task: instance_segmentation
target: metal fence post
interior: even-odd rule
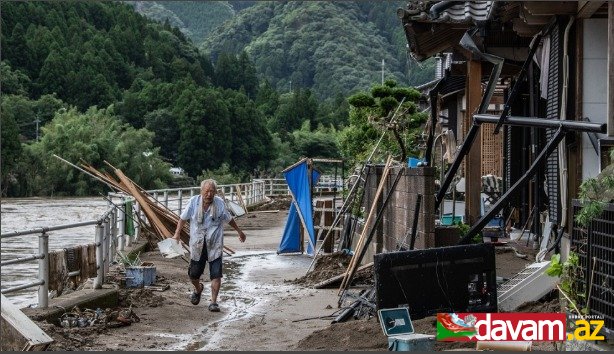
[[[110,241],[111,253],[110,262],[114,261],[115,255],[117,251],[118,245],[117,246],[118,241],[117,237],[118,231],[117,224],[119,217],[118,213],[119,209],[118,208],[114,208],[111,214],[111,230]]]
[[[164,198],[164,205],[167,209],[168,207],[168,190],[164,190],[163,196]]]
[[[132,243],[132,238],[138,239],[138,238],[140,234],[140,221],[139,223],[140,217],[140,205],[135,201],[133,213],[134,214],[130,216],[132,217],[133,216],[135,220],[134,225],[135,231],[133,236],[129,235],[127,238],[129,247]]]
[[[127,215],[126,216],[126,212],[125,205],[126,207],[126,202],[124,198],[122,198],[122,204],[124,208],[122,209],[116,209],[118,212],[119,231],[118,240],[119,246],[119,250],[123,252],[125,249],[125,223],[126,217],[131,217]]]
[[[39,271],[38,278],[44,282],[38,287],[38,308],[47,308],[48,306],[49,275],[49,245],[48,234],[44,231],[39,237],[39,251],[42,256],[42,258],[38,260]]]
[[[180,189],[178,192],[178,214],[180,215],[182,211],[182,195],[183,190]]]
[[[104,269],[103,258],[103,240],[104,226],[101,224],[97,224],[95,227],[96,260],[97,270],[97,274],[93,285],[94,289],[102,289],[103,277],[104,277],[103,273]]]
[[[110,248],[109,250],[110,242],[110,217],[107,217],[104,222],[103,245],[103,282],[106,277],[109,268],[109,264]]]

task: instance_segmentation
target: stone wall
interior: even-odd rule
[[[362,263],[371,262],[375,253],[395,251],[400,247],[409,248],[415,208],[417,198],[420,193],[422,197],[419,214],[415,245],[415,249],[423,249],[435,247],[435,214],[434,210],[435,198],[435,169],[430,167],[409,168],[400,166],[391,168],[390,172],[386,179],[384,188],[377,203],[371,222],[371,226],[375,221],[377,214],[391,189],[397,174],[401,171],[402,175],[391,196],[380,223]],[[382,178],[384,165],[370,165],[368,170],[363,201],[363,217],[365,221],[372,207],[379,184]],[[353,249],[358,242],[362,230],[359,226],[354,232],[353,242]],[[366,233],[368,237],[369,228]]]

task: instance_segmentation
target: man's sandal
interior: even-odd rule
[[[204,284],[202,283],[200,283],[201,290],[197,293],[194,291],[192,292],[190,300],[193,305],[198,305],[200,301],[202,292],[204,289]]]
[[[216,303],[210,303],[208,307],[208,310],[212,312],[220,312],[220,309],[218,304]]]

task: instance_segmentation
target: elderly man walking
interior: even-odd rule
[[[190,279],[195,289],[191,296],[191,303],[195,305],[199,304],[204,285],[199,280],[204,271],[208,262],[211,282],[211,302],[207,308],[214,313],[220,311],[217,299],[221,285],[222,271],[223,236],[223,223],[227,223],[237,231],[240,242],[246,241],[246,236],[230,214],[223,199],[216,195],[217,185],[213,179],[207,179],[201,182],[200,195],[193,196],[189,201],[185,210],[181,213],[173,239],[180,241],[180,232],[186,222],[190,221],[190,236],[189,245],[191,258],[188,273]]]

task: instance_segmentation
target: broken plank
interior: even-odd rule
[[[314,285],[314,288],[317,289],[323,288],[329,285],[331,285],[340,281],[344,278],[345,274],[345,273],[338,275],[330,278]],[[356,270],[359,271],[372,267],[374,263],[372,262],[361,266]]]

